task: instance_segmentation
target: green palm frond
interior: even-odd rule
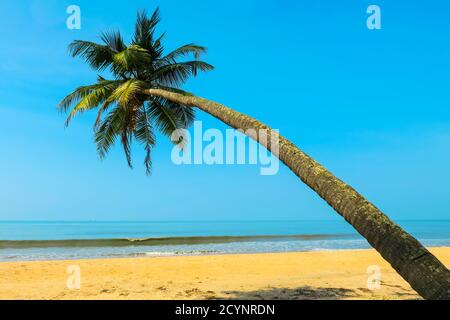
[[[211,65],[202,61],[190,61],[186,62],[176,63],[164,66],[156,70],[153,75],[154,80],[160,85],[174,87],[178,87],[185,83],[191,76],[196,76],[199,70],[202,71],[209,71],[215,68]]]
[[[113,109],[101,123],[95,131],[95,142],[97,147],[97,151],[101,159],[105,158],[107,154],[116,141],[117,137],[120,137],[121,141],[128,165],[132,168],[131,153],[132,131],[132,124],[134,120],[131,111],[118,107]]]
[[[97,117],[95,122],[94,125],[94,130],[98,128],[101,122],[102,117],[104,112],[108,110],[108,108],[116,101],[112,101],[109,99],[107,99],[99,109],[97,113]]]
[[[129,167],[132,168],[131,147],[133,135],[134,127],[134,123],[135,119],[131,110],[127,109],[126,111],[125,109],[125,117],[124,121],[122,125],[121,136],[121,142],[126,158]]]
[[[134,133],[136,140],[141,143],[144,147],[146,154],[144,161],[145,166],[147,175],[150,175],[151,171],[151,149],[155,146],[156,142],[151,121],[151,115],[148,107],[144,104],[140,110],[136,114],[136,127]]]
[[[133,38],[132,43],[150,51],[151,53],[155,53],[158,49],[162,49],[161,44],[161,37],[156,41],[154,41],[155,28],[160,21],[160,13],[158,7],[153,13],[149,19],[145,10],[138,12],[137,18],[135,26],[135,30]],[[155,45],[155,42],[159,42]]]
[[[163,105],[165,109],[170,110],[175,120],[178,129],[184,129],[188,128],[192,124],[195,119],[195,111],[192,107],[179,104],[168,100],[163,98],[159,98],[159,104]]]
[[[173,132],[178,129],[182,128],[182,124],[179,120],[176,113],[170,108],[164,104],[163,99],[157,98],[153,98],[150,104],[148,102],[148,108],[149,114],[154,121],[157,128],[160,132],[169,137],[170,137]]]
[[[125,113],[126,111],[122,108],[117,107],[112,110],[99,125],[95,132],[95,142],[97,147],[97,151],[102,160],[106,155],[115,141],[118,135],[120,135],[123,127],[123,123],[125,118]]]
[[[68,109],[70,109],[73,104],[76,103],[87,95],[93,90],[98,87],[98,83],[93,85],[77,87],[72,93],[68,95],[58,104],[57,108],[62,111],[66,113]]]
[[[113,56],[113,62],[112,66],[114,73],[119,74],[123,74],[137,72],[144,68],[151,63],[151,57],[148,51],[142,48],[137,45],[132,45],[118,53]]]
[[[206,47],[199,46],[192,43],[191,44],[187,44],[180,47],[171,52],[162,58],[160,60],[168,64],[171,64],[176,63],[179,58],[187,56],[192,54],[196,60],[197,59],[201,56],[199,55],[206,53],[207,50]]]
[[[110,99],[111,95],[116,89],[119,85],[117,81],[108,81],[108,83],[100,86],[94,89],[89,93],[82,98],[74,107],[70,113],[66,121],[66,126],[68,126],[71,120],[75,115],[97,107],[101,104],[106,102],[109,106],[110,101],[107,101]]]
[[[100,36],[101,39],[104,43],[112,52],[117,53],[122,51],[126,49],[127,47],[123,40],[123,39],[119,31],[105,31],[107,32],[102,32]]]
[[[135,79],[131,79],[126,81],[119,86],[110,94],[109,99],[111,101],[115,101],[118,105],[122,107],[126,107],[134,102],[135,103],[139,98],[139,97],[148,86],[146,82]]]
[[[195,119],[196,113],[195,114],[195,109],[190,106],[181,105],[177,105],[174,107],[175,113],[176,113],[178,118],[181,123],[183,128],[189,128],[193,123]]]
[[[112,60],[114,55],[114,51],[109,47],[105,45],[101,45],[96,43],[87,41],[75,40],[69,46],[69,51],[73,57],[81,56],[94,70],[102,71],[103,70],[112,64]]]
[[[165,33],[162,33],[154,42],[152,47],[149,51],[153,53],[153,56],[154,60],[155,60],[161,57],[164,51],[164,48],[162,44],[162,41],[165,36]]]

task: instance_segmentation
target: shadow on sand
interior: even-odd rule
[[[288,300],[313,300],[317,299],[322,300],[336,300],[353,298],[354,299],[370,299],[371,297],[378,298],[376,292],[370,290],[366,288],[359,288],[355,290],[351,289],[327,287],[317,287],[303,286],[305,287],[293,288],[276,288],[272,287],[265,289],[253,291],[224,291],[228,299],[270,300],[271,299],[275,300],[279,299]],[[403,288],[399,286],[397,292],[392,292],[392,295],[399,299],[417,299],[417,296],[413,293],[406,293]]]
[[[262,290],[250,291],[226,291],[224,292],[229,299],[251,299],[249,300],[258,299],[262,300],[269,299],[285,299],[294,300],[301,299],[299,300],[318,299],[341,299],[359,296],[354,290],[341,288],[316,288],[305,286],[306,287],[294,288],[270,288]]]

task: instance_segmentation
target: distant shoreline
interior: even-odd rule
[[[371,250],[375,250],[369,246],[362,248],[348,248],[326,249],[299,250],[279,251],[264,251],[260,252],[256,251],[240,252],[223,252],[203,250],[190,250],[179,252],[151,252],[122,255],[115,255],[100,257],[63,258],[65,257],[50,259],[39,258],[37,259],[27,259],[23,260],[11,259],[6,260],[0,259],[0,264],[5,263],[25,263],[34,262],[38,263],[53,262],[60,262],[102,260],[120,259],[122,260],[146,258],[154,258],[187,257],[197,257],[237,255],[250,255],[273,254],[284,254],[307,253],[311,253],[343,252],[354,252]],[[426,246],[427,249],[431,250],[443,248],[448,248],[450,251],[450,245],[444,246],[437,245],[435,246]]]

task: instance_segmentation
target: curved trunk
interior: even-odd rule
[[[332,207],[363,236],[420,295],[426,299],[450,299],[450,271],[417,240],[392,221],[377,208],[350,186],[340,180],[313,159],[299,149],[292,143],[283,137],[279,136],[263,123],[220,104],[199,97],[180,94],[159,89],[150,89],[145,92],[151,95],[156,95],[181,104],[196,107],[222,121],[235,129],[250,130],[248,135],[266,147],[271,151],[305,183]],[[270,139],[263,139],[257,134],[251,134],[255,131],[266,130],[279,137],[278,145],[271,146]]]

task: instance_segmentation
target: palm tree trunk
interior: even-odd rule
[[[284,137],[279,135],[278,150],[275,150],[268,139],[261,139],[258,134],[249,134],[249,136],[263,145],[271,151],[305,183],[312,189],[361,234],[422,297],[426,299],[450,299],[450,271],[418,241],[390,219],[349,185],[340,180]],[[250,117],[235,111],[218,103],[194,96],[180,94],[159,89],[148,89],[147,94],[159,96],[180,104],[196,107],[222,121],[235,129],[241,129],[245,131],[249,129],[270,131],[272,135],[278,135],[264,124]]]

